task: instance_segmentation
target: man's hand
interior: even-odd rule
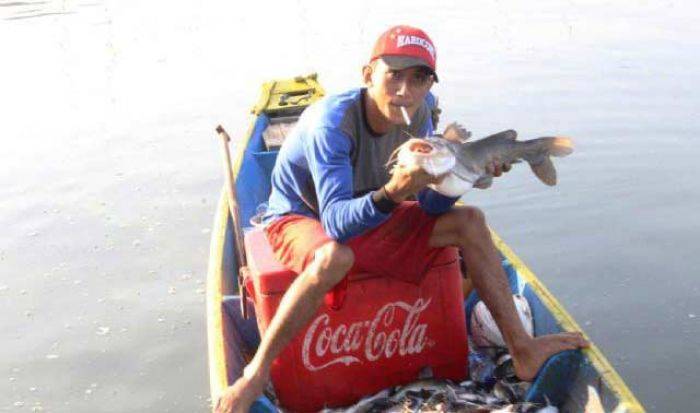
[[[510,171],[512,167],[511,162],[503,162],[498,158],[494,158],[491,162],[486,165],[486,172],[495,177],[501,177],[502,173]]]
[[[220,394],[215,403],[214,408],[215,413],[248,413],[251,405],[262,393],[266,382],[264,377],[259,376],[246,377],[245,374],[232,385],[228,387]]]
[[[391,200],[398,203],[407,199],[411,196],[416,194],[429,184],[439,184],[446,174],[436,177],[428,173],[419,166],[405,167],[396,165],[392,171],[392,176],[390,180],[385,186],[386,191]]]
[[[511,170],[512,166],[510,162],[503,162],[498,158],[493,158],[486,166],[486,171],[487,175],[482,177],[474,183],[474,187],[481,189],[485,189],[491,186],[492,182],[492,177],[498,177],[502,175],[502,174]]]

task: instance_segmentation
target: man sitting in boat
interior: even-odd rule
[[[523,380],[532,380],[543,363],[555,353],[588,345],[579,333],[564,333],[533,338],[526,333],[518,317],[500,257],[492,241],[483,213],[475,207],[454,205],[458,198],[445,197],[425,186],[440,181],[419,168],[396,168],[390,175],[385,165],[391,153],[410,136],[424,136],[433,133],[429,89],[437,81],[434,44],[423,31],[409,26],[396,26],[383,33],[376,43],[370,61],[362,70],[365,87],[328,97],[307,108],[280,150],[272,175],[272,191],[266,216],[266,234],[278,260],[299,275],[285,294],[252,360],[241,378],[224,391],[217,404],[218,412],[246,412],[253,401],[260,396],[268,380],[271,363],[312,318],[329,292],[340,300],[349,271],[361,270],[417,282],[440,247],[451,246],[460,247],[474,286],[497,322],[514,362],[516,374]],[[496,162],[489,169],[495,177],[510,167]],[[407,201],[415,196],[418,201]]]

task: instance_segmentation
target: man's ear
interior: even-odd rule
[[[372,81],[373,67],[370,65],[364,65],[362,71],[364,84],[368,87],[372,86]]]

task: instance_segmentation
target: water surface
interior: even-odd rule
[[[323,2],[183,3],[159,1],[0,1],[0,114],[0,228],[0,328],[3,332],[0,363],[0,411],[207,411],[208,385],[203,294],[211,225],[222,177],[215,127],[220,122],[235,136],[243,133],[261,81],[317,71],[328,92],[359,85],[361,68],[376,36],[390,24],[409,23],[425,28],[436,42],[441,83],[433,91],[440,96],[444,121],[460,120],[478,137],[512,127],[523,137],[560,134],[575,138],[576,154],[557,163],[561,185],[551,189],[540,184],[524,166],[516,168],[487,191],[470,192],[464,199],[483,208],[491,224],[566,306],[650,411],[691,411],[699,405],[694,396],[700,361],[700,289],[696,235],[700,230],[698,168],[700,30],[698,8],[691,1],[628,1],[614,2],[446,2],[428,7],[425,2],[358,2],[340,5]]]

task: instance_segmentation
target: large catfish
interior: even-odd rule
[[[495,161],[502,163],[516,163],[523,160],[527,162],[536,176],[544,183],[551,186],[556,185],[557,179],[556,171],[550,157],[563,157],[573,153],[573,144],[571,139],[562,137],[544,137],[523,141],[516,140],[518,134],[511,129],[474,141],[469,141],[470,133],[460,126],[453,123],[447,127],[443,135],[434,135],[424,138],[412,138],[397,148],[390,162],[395,160],[397,165],[407,167],[418,165],[434,176],[447,174],[440,184],[431,185],[436,191],[449,196],[461,196],[473,187],[485,188],[490,186],[493,177],[487,170],[487,166]]]

